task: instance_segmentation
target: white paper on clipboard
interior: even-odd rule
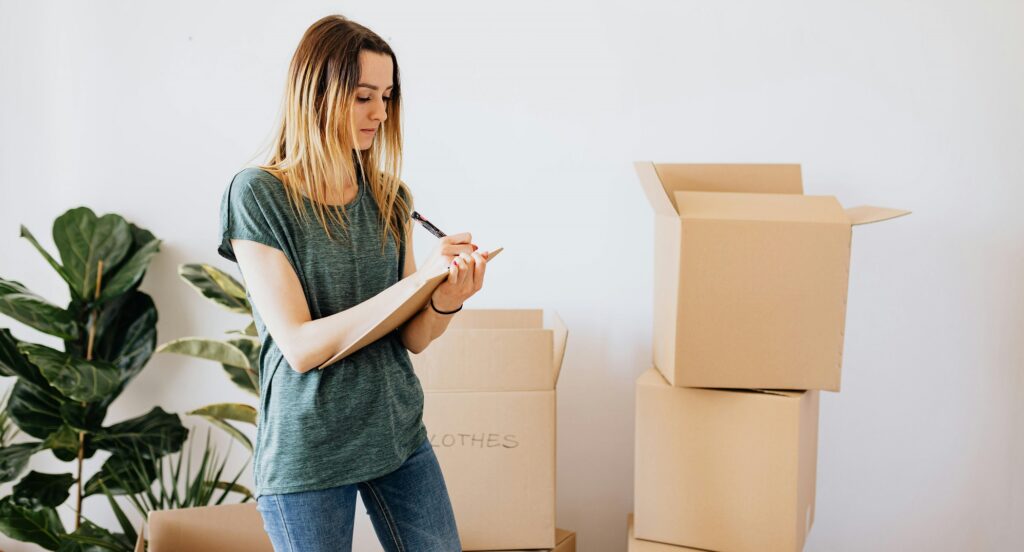
[[[386,335],[406,322],[425,307],[433,293],[448,275],[447,268],[444,271],[432,276],[411,292],[405,300],[393,311],[389,315],[369,329],[352,344],[339,351],[316,368],[321,369],[347,356]],[[488,263],[504,249],[499,248],[487,254]]]

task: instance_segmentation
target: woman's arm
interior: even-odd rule
[[[406,270],[406,277],[372,298],[344,311],[316,320],[312,320],[301,285],[295,272],[282,251],[255,241],[232,239],[231,243],[246,285],[255,307],[285,358],[294,370],[303,373],[317,367],[340,350],[355,342],[358,338],[401,305],[410,292],[418,288],[421,276],[419,272]],[[469,234],[457,234],[444,239],[432,257],[448,258],[472,251]]]
[[[446,312],[458,309],[462,303],[482,287],[486,266],[486,253],[462,253],[455,260],[454,269],[450,271],[448,279],[440,285],[431,298],[437,308]],[[428,304],[425,308],[403,325],[400,333],[402,342],[407,349],[414,354],[422,352],[432,341],[444,333],[454,315],[444,315],[437,312]],[[407,232],[406,258],[403,278],[413,274],[416,270],[412,244],[412,230],[411,222]],[[433,256],[427,260],[427,264],[437,261]]]

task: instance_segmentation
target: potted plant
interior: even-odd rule
[[[246,296],[246,290],[236,279],[212,265],[201,263],[179,265],[178,275],[202,296],[221,308],[249,316],[249,324],[242,330],[230,330],[226,333],[234,335],[231,339],[221,340],[199,337],[185,337],[160,345],[155,352],[176,353],[217,362],[237,386],[256,397],[260,394],[258,367],[261,345],[256,336],[255,324],[252,318],[252,308]],[[205,406],[188,412],[188,414],[201,416],[224,430],[244,445],[251,453],[253,447],[248,437],[231,422],[239,422],[256,425],[257,409],[249,404],[235,403],[219,403]]]
[[[23,225],[20,232],[68,285],[71,302],[63,308],[44,299],[19,282],[0,278],[0,312],[44,333],[63,340],[63,351],[39,344],[20,341],[6,328],[0,328],[0,375],[16,378],[5,411],[19,431],[36,440],[20,443],[4,443],[0,451],[0,483],[18,480],[32,455],[49,450],[61,461],[76,463],[74,473],[49,474],[32,471],[14,485],[12,494],[0,498],[0,531],[15,539],[35,543],[47,549],[64,551],[92,549],[131,550],[135,535],[112,533],[83,519],[82,499],[96,493],[129,494],[141,492],[142,477],[126,488],[117,483],[129,480],[122,476],[139,466],[140,453],[146,475],[156,476],[158,461],[167,454],[179,451],[188,433],[177,415],[155,407],[145,414],[113,425],[103,425],[109,406],[144,367],[156,345],[157,312],[151,297],[138,289],[153,255],[159,250],[160,241],[153,234],[112,213],[99,217],[85,206],[69,210],[56,219],[51,232],[60,256],[59,264]],[[99,471],[86,482],[82,476],[83,462],[101,450],[111,452]],[[75,499],[75,528],[65,529],[55,509],[70,497]]]

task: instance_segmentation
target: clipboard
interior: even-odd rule
[[[448,270],[446,269],[425,280],[419,287],[412,291],[394,311],[382,320],[378,322],[360,336],[355,342],[339,351],[326,360],[315,368],[322,369],[327,366],[379,339],[397,328],[413,317],[425,307],[436,289],[448,276]],[[487,259],[488,263],[503,251],[502,247],[488,253]]]

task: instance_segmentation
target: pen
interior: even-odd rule
[[[432,234],[439,238],[443,238],[447,235],[417,212],[413,211],[411,214],[412,219],[420,222],[422,226]]]

